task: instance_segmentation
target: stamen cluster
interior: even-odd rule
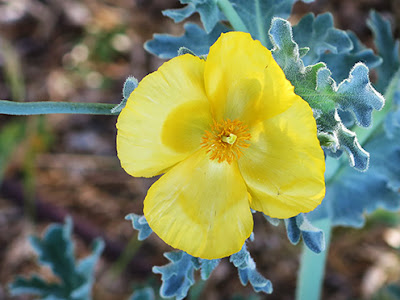
[[[241,148],[246,148],[250,146],[249,139],[250,141],[251,136],[246,125],[242,121],[226,119],[219,122],[214,121],[210,131],[206,131],[202,139],[202,147],[206,148],[208,153],[210,154],[209,158],[212,160],[216,160],[220,163],[224,161],[231,163],[236,159],[238,159],[242,154]],[[230,143],[232,136],[236,137],[233,143]]]

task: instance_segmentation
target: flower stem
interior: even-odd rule
[[[326,246],[326,250],[318,254],[311,251],[307,246],[303,245],[303,252],[301,257],[300,266],[296,291],[296,300],[316,300],[320,299],[325,268],[325,264],[331,235],[331,222],[329,218],[325,218],[312,223],[313,225],[323,230],[325,236]]]
[[[98,103],[89,103],[67,102],[17,102],[4,100],[0,100],[0,114],[17,115],[30,115],[53,114],[84,114],[107,115],[115,115],[119,113],[112,113],[111,109],[115,107],[115,104]]]
[[[246,26],[233,7],[229,0],[217,0],[217,5],[227,18],[234,29],[234,30],[238,31],[249,32]]]

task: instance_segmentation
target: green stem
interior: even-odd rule
[[[324,231],[326,246],[326,250],[318,254],[311,251],[307,246],[303,245],[303,251],[300,262],[300,268],[297,285],[296,294],[296,300],[316,300],[320,299],[325,268],[325,264],[331,235],[331,223],[329,218],[325,218],[312,223],[317,227]]]
[[[249,32],[246,26],[233,7],[229,0],[217,0],[217,5],[227,18],[234,29],[234,30],[238,31]]]
[[[115,107],[115,104],[95,103],[62,102],[17,102],[4,100],[0,100],[0,114],[17,115],[30,115],[53,114],[84,114],[107,115],[115,115],[119,113],[112,113],[111,109]]]

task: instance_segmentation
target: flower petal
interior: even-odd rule
[[[187,54],[173,59],[163,64],[157,71],[150,74],[144,78],[130,96],[118,119],[117,150],[122,167],[131,175],[149,177],[157,175],[184,159],[201,147],[201,138],[211,122],[211,117],[209,103],[205,94],[203,77],[204,69],[204,61],[194,56]]]
[[[311,108],[299,96],[297,101],[285,112],[258,124],[251,132],[252,137],[250,146],[243,151],[243,155],[239,160],[239,167],[252,198],[251,208],[261,211],[271,217],[278,218],[289,218],[303,212],[308,212],[316,208],[321,202],[325,194],[324,172],[325,168],[324,155],[317,138],[317,131],[316,124]]]
[[[222,35],[210,49],[205,66],[205,87],[212,107],[214,118],[218,120],[223,119],[238,119],[244,122],[249,126],[283,112],[291,106],[295,100],[294,88],[286,78],[284,73],[272,56],[271,52],[258,41],[252,39],[249,34],[241,32],[229,32]]]
[[[205,150],[201,149],[197,152],[171,169],[156,182],[149,190],[144,202],[144,214],[149,225],[160,238],[173,247],[180,249],[196,257],[207,259],[214,259],[228,256],[239,251],[252,232],[253,220],[249,205],[249,196],[243,179],[240,174],[237,164],[219,163],[208,158]]]

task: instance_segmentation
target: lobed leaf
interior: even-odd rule
[[[345,127],[340,118],[338,110],[351,112],[354,116],[358,125],[368,127],[371,123],[373,110],[382,108],[384,101],[383,97],[372,87],[368,77],[368,68],[361,63],[356,64],[350,73],[349,78],[345,80],[337,87],[335,80],[332,78],[330,70],[326,68],[326,64],[320,63],[305,67],[300,57],[299,47],[293,39],[291,25],[285,20],[275,17],[269,32],[271,40],[274,45],[272,52],[276,61],[280,65],[289,81],[293,84],[296,93],[309,103],[314,112],[318,129],[318,136],[322,138],[323,146],[328,149],[327,154],[337,157],[341,154],[343,150],[347,152],[350,161],[350,165],[360,170],[365,170],[368,166],[368,156],[357,141],[355,134]]]
[[[386,20],[379,14],[371,10],[370,17],[367,22],[374,35],[374,41],[378,51],[378,53],[383,59],[383,63],[377,68],[378,76],[378,81],[376,84],[377,91],[384,92],[389,83],[391,79],[400,66],[399,49],[399,41],[394,39],[393,34],[391,27],[390,22]]]
[[[328,13],[322,14],[316,17],[311,13],[304,16],[297,25],[293,27],[293,37],[300,48],[308,47],[311,50],[302,58],[305,65],[310,65],[319,62],[322,54],[328,51],[335,54],[347,53],[354,47],[351,40],[345,31],[334,28],[332,14]]]
[[[192,15],[194,12],[198,12],[200,16],[201,22],[203,23],[206,33],[210,33],[214,28],[218,22],[224,19],[223,15],[220,11],[217,4],[217,0],[179,0],[183,4],[187,4],[184,8],[176,9],[172,9],[163,11],[163,15],[167,16],[171,18],[176,22],[180,22]]]
[[[164,253],[164,256],[171,262],[164,266],[153,266],[153,273],[157,274],[161,274],[162,284],[160,290],[160,295],[165,298],[174,297],[177,299],[184,299],[187,295],[189,289],[195,282],[194,276],[195,264],[193,261],[194,258],[190,255],[182,251],[176,252],[170,252]]]
[[[178,55],[178,51],[182,46],[189,49],[198,56],[208,54],[210,46],[214,43],[223,32],[228,32],[230,29],[221,24],[218,23],[210,33],[205,32],[204,30],[197,25],[192,23],[186,23],[184,26],[185,32],[183,36],[177,37],[166,34],[154,34],[153,40],[148,41],[144,44],[144,48],[149,52],[158,56],[164,59],[169,59]]]
[[[349,77],[340,84],[337,90],[336,103],[338,103],[340,110],[349,111],[354,114],[357,125],[364,127],[369,127],[372,122],[372,111],[382,109],[384,102],[383,96],[374,89],[370,83],[368,74],[369,72],[367,67],[362,63],[357,63],[350,72]]]
[[[19,277],[10,285],[10,291],[12,295],[31,294],[39,295],[44,299],[86,300],[91,298],[91,289],[93,282],[93,278],[94,268],[104,248],[104,243],[100,240],[96,240],[93,245],[93,250],[92,254],[76,264],[74,256],[74,249],[71,237],[72,225],[71,219],[67,219],[65,225],[50,225],[43,238],[31,237],[31,243],[38,255],[40,264],[48,265],[56,276],[60,278],[60,283],[48,283],[41,278],[34,275],[30,279],[26,279]]]
[[[132,213],[125,217],[126,220],[130,220],[132,223],[133,228],[139,231],[138,238],[139,242],[147,238],[153,232],[149,225],[148,225],[147,221],[143,215],[139,215]]]
[[[199,258],[201,270],[201,276],[202,280],[207,280],[211,274],[214,269],[218,266],[221,260],[222,259],[212,259],[214,260],[201,259]]]
[[[382,58],[374,54],[373,49],[368,49],[364,46],[353,32],[347,30],[347,34],[350,39],[352,43],[353,47],[350,52],[338,53],[334,53],[330,52],[320,54],[320,60],[325,63],[326,63],[327,67],[331,70],[333,79],[337,82],[340,82],[347,78],[350,71],[356,63],[361,62],[363,63],[370,69],[378,67],[382,62]]]
[[[266,48],[271,48],[272,45],[268,39],[268,30],[271,26],[271,22],[274,17],[278,17],[286,19],[290,16],[293,4],[294,4],[295,0],[255,0],[251,1],[245,0],[231,0],[232,5],[251,34],[253,38],[260,40]]]
[[[255,292],[263,292],[269,294],[273,291],[271,282],[267,279],[262,276],[256,269],[256,265],[254,261],[251,257],[247,249],[246,244],[244,244],[241,250],[237,253],[231,255],[230,260],[234,266],[238,268],[240,282],[244,285],[251,284]]]
[[[316,253],[319,253],[325,250],[325,242],[324,235],[323,231],[313,226],[308,220],[305,214],[302,213],[297,216],[293,217],[289,219],[285,219],[285,223],[287,231],[288,238],[292,244],[297,244],[302,236],[305,245],[312,251]]]
[[[328,182],[327,189],[327,193],[322,205],[312,212],[306,215],[312,220],[317,220],[325,217],[329,217],[334,225],[343,225],[357,227],[361,227],[364,223],[364,214],[372,212],[378,208],[382,208],[394,211],[400,209],[400,144],[397,142],[400,137],[400,122],[399,124],[400,112],[398,104],[400,102],[400,70],[393,79],[391,85],[397,90],[386,94],[387,103],[392,103],[391,111],[386,117],[385,122],[386,128],[390,129],[385,131],[381,130],[366,142],[365,147],[371,155],[369,168],[365,173],[356,172],[352,169],[343,167],[335,173],[338,175]]]

